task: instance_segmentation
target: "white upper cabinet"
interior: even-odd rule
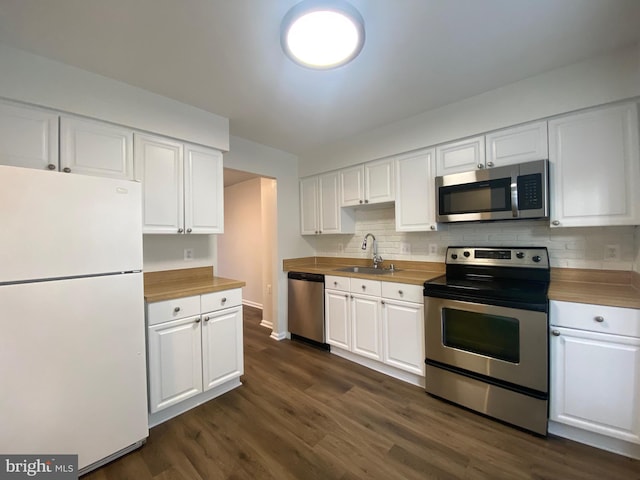
[[[135,178],[143,184],[143,233],[207,233],[223,233],[223,172],[222,155],[216,150],[181,143],[167,138],[135,134]]]
[[[133,163],[133,131],[126,128],[92,120],[63,116],[60,120],[60,171],[130,180],[134,180]]]
[[[212,149],[186,144],[185,149],[184,182],[184,209],[185,231],[189,233],[212,234],[223,232],[224,222],[223,157],[221,152]]]
[[[436,170],[438,176],[474,170],[485,167],[485,136],[479,136],[436,146]]]
[[[183,174],[183,145],[172,140],[144,135],[135,135],[135,178],[142,183],[143,193],[143,233],[184,233]]]
[[[0,164],[29,168],[58,170],[58,115],[44,110],[10,104],[0,103]]]
[[[398,157],[396,157],[396,189],[395,212],[396,231],[435,231],[438,227],[435,218],[436,214],[435,209],[435,149],[427,149]]]
[[[501,166],[543,159],[548,159],[547,121],[541,121],[493,132],[486,135],[486,166],[490,168],[494,166]]]
[[[305,178],[300,181],[301,235],[348,233],[354,233],[355,229],[354,213],[340,208],[339,200],[340,196],[340,174],[336,171],[327,174]]]
[[[340,205],[343,207],[354,206],[364,204],[372,204],[390,202],[395,201],[395,179],[394,160],[390,158],[375,161],[341,170],[340,175],[341,200]]]
[[[638,111],[635,103],[604,107],[560,117],[549,121],[549,141],[551,226],[589,226],[640,225],[640,163],[638,133]]]

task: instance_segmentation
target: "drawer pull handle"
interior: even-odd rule
[[[560,331],[556,330],[552,330],[552,332],[551,332],[553,336],[560,336],[561,332],[560,334]]]
[[[600,316],[597,316],[593,319],[597,322],[602,323],[604,321],[604,317]]]
[[[181,308],[179,307],[175,307],[174,309],[174,313],[176,313],[180,312]]]

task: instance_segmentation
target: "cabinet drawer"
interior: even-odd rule
[[[325,274],[325,288],[343,291],[349,291],[350,287],[350,281],[349,277],[331,276]]]
[[[578,329],[640,338],[640,310],[625,308],[558,301],[550,301],[550,325]]]
[[[227,290],[201,295],[201,307],[203,313],[210,312],[243,304],[242,303],[242,293],[240,288]]]
[[[358,293],[370,295],[381,296],[381,281],[370,280],[355,278],[350,278],[350,291],[353,293]]]
[[[423,286],[388,282],[382,282],[382,297],[386,298],[413,302],[423,304]]]
[[[149,326],[186,317],[200,314],[200,296],[190,296],[169,300],[150,303],[147,305],[148,321]]]

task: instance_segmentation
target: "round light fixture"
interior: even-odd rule
[[[295,62],[306,67],[317,69],[329,69],[338,67],[351,61],[359,54],[362,49],[365,37],[364,22],[358,11],[347,2],[340,0],[304,0],[290,9],[283,19],[281,27],[281,45],[286,54]]]

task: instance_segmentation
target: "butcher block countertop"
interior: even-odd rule
[[[144,293],[145,301],[149,303],[166,300],[238,288],[245,286],[246,282],[220,277],[214,276],[213,266],[186,269],[172,270],[144,273]]]
[[[585,269],[573,269],[551,268],[551,281],[548,293],[549,299],[553,300],[621,307],[640,309],[640,274],[635,272]],[[380,275],[368,275],[359,273],[341,272],[336,270],[346,266],[371,266],[371,259],[324,257],[304,257],[306,258],[287,259],[283,261],[283,270],[360,278],[420,285],[426,281],[445,274],[445,263],[428,262],[385,261],[383,265],[386,269],[392,262],[398,271]]]

